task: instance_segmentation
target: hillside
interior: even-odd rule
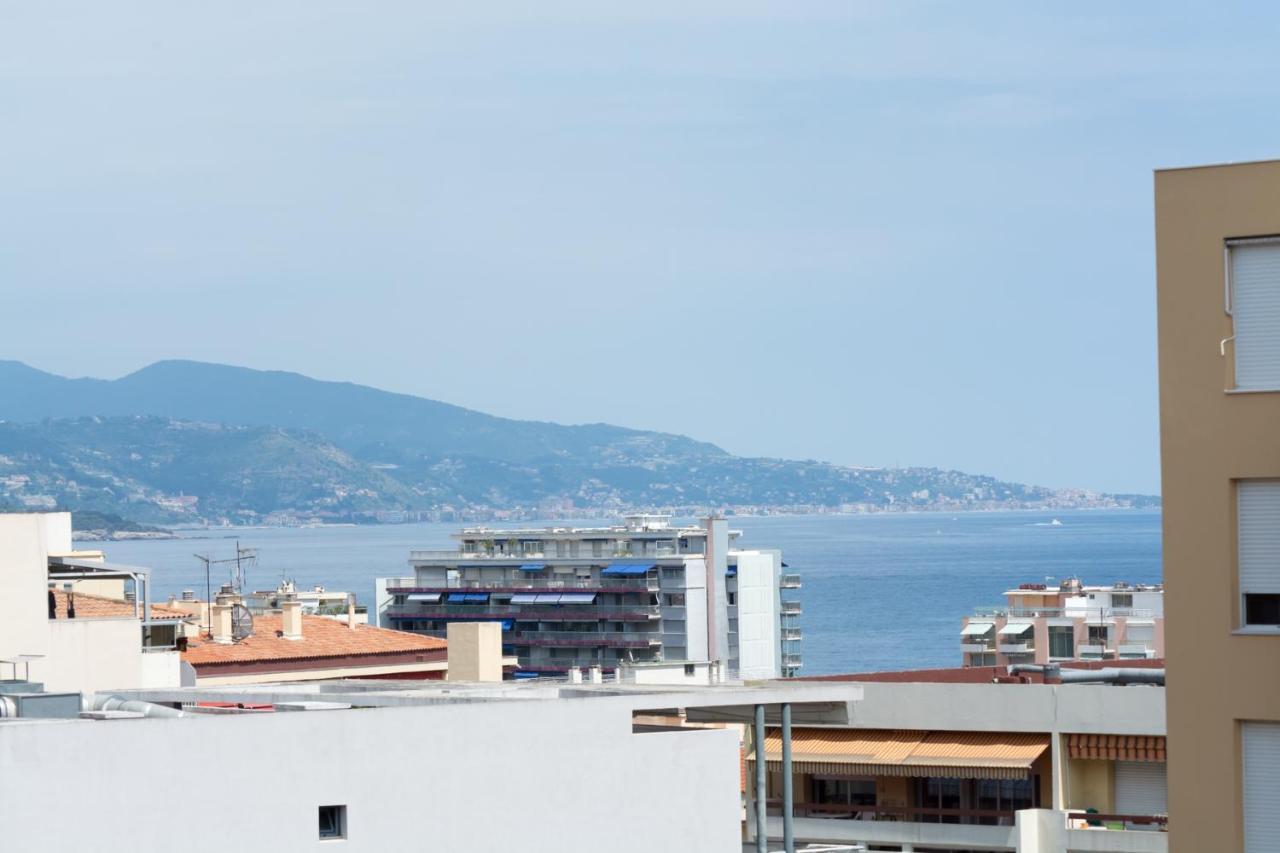
[[[450,509],[473,513],[496,509],[532,511],[548,501],[578,509],[616,509],[632,507],[794,509],[855,505],[860,509],[961,509],[1155,504],[1152,498],[1059,491],[938,469],[856,469],[819,462],[735,457],[715,446],[681,436],[602,425],[572,426],[504,419],[437,402],[344,383],[321,382],[293,374],[174,361],[160,363],[118,380],[64,379],[11,361],[0,364],[0,507],[89,509],[149,522],[207,519],[258,520],[270,514],[360,521],[382,512]]]

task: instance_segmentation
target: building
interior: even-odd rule
[[[444,678],[448,669],[445,640],[358,624],[349,625],[331,618],[302,614],[300,603],[285,601],[281,610],[252,616],[252,634],[239,640],[233,636],[229,612],[214,605],[214,635],[199,635],[188,639],[181,654],[183,662],[193,669],[197,685],[242,684],[333,679],[361,679],[436,680]]]
[[[719,661],[741,678],[770,678],[795,675],[801,667],[800,603],[782,598],[783,591],[800,587],[798,575],[785,573],[780,551],[740,548],[740,532],[730,530],[723,519],[708,519],[703,526],[673,527],[665,516],[628,516],[623,525],[595,528],[497,529],[473,527],[455,535],[460,545],[456,551],[413,551],[410,556],[414,577],[379,579],[376,596],[379,625],[440,636],[450,621],[501,621],[504,646],[518,658],[521,673],[560,675],[572,668],[596,665],[611,673],[619,664],[661,661]]]
[[[1113,665],[1079,662],[1011,676],[1002,668],[978,668],[820,677],[813,681],[860,684],[862,691],[853,722],[844,726],[794,726],[791,737],[794,834],[799,842],[869,845],[874,850],[985,851],[1123,851],[1161,853],[1167,850],[1166,813],[1164,689],[1159,661],[1126,661]],[[770,727],[764,743],[769,838],[782,842],[783,747],[781,731]],[[1125,688],[1104,680],[1128,677],[1144,683]],[[747,775],[753,779],[758,769],[752,754]]]
[[[980,609],[962,623],[960,641],[965,666],[1004,666],[1017,663],[1046,663],[1054,661],[1163,658],[1164,650],[1163,586],[1119,583],[1109,586],[1085,586],[1075,577],[1054,586],[1046,584],[1024,584],[1005,593],[1005,607]]]
[[[50,690],[70,691],[179,685],[181,663],[173,646],[184,614],[150,604],[149,570],[105,562],[100,552],[73,551],[71,517],[68,512],[0,514],[0,678],[24,676]],[[119,590],[118,600],[102,594]]]
[[[1169,586],[1167,648],[1171,678],[1168,692],[1170,825],[1173,853],[1280,851],[1280,645],[1280,235],[1280,161],[1157,171],[1155,180],[1164,573]]]
[[[348,681],[139,690],[91,698],[102,710],[80,713],[78,696],[10,703],[0,694],[0,706],[22,715],[0,719],[0,820],[7,849],[63,853],[110,849],[160,850],[180,844],[197,851],[237,848],[291,853],[333,848],[356,853],[414,847],[453,851],[519,850],[525,853],[647,853],[662,851],[742,852],[741,737],[738,725],[664,725],[673,710],[717,724],[753,718],[757,709],[770,725],[806,725],[848,723],[860,689],[856,685],[785,682],[688,686],[533,681],[493,683]],[[118,796],[101,792],[146,792],[127,808]]]

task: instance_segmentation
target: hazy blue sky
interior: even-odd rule
[[[939,465],[1051,485],[1151,491],[1159,489],[1151,181],[1153,167],[1280,155],[1280,15],[1271,4],[1203,7],[1162,2],[1081,4],[852,2],[558,3],[62,3],[0,0],[0,355],[63,374],[117,377],[161,358],[182,357],[282,369],[424,395],[503,415],[570,422],[601,421],[687,433],[739,452],[868,464]]]

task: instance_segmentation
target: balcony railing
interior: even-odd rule
[[[1116,617],[1150,619],[1158,615],[1155,610],[1147,608],[1070,608],[1050,607],[1036,608],[991,607],[974,609],[975,618],[1035,618],[1039,617],[1054,618],[1076,618],[1088,621],[1098,621]]]
[[[795,628],[789,627],[781,629],[781,639],[785,642],[800,642],[803,638],[802,632],[800,628]]]
[[[781,613],[784,615],[792,615],[796,616],[801,615],[802,611],[801,603],[797,601],[781,601]]]
[[[782,589],[798,589],[802,587],[800,574],[785,574],[781,576],[780,585]]]
[[[578,561],[587,563],[623,559],[662,558],[688,556],[701,556],[696,552],[682,552],[672,547],[659,547],[647,549],[603,550],[599,553],[562,554],[556,550],[501,550],[497,549],[480,551],[442,550],[410,550],[410,562],[430,562],[451,563],[455,562],[536,560]]]
[[[796,669],[803,667],[803,659],[801,655],[797,654],[784,654],[782,657],[782,665],[787,668]]]
[[[999,643],[998,648],[999,652],[1006,654],[1028,654],[1034,652],[1034,644],[1030,642],[1017,642],[1015,643]]]
[[[553,606],[527,605],[457,605],[422,603],[407,603],[402,605],[390,605],[387,610],[387,616],[392,619],[421,619],[471,617],[480,618],[493,617],[516,618],[532,621],[645,621],[660,619],[659,606],[609,606],[577,605]]]
[[[660,636],[656,634],[651,635],[620,632],[583,632],[549,631],[521,632],[517,631],[504,637],[504,642],[516,645],[574,647],[644,648],[661,644]]]
[[[961,642],[961,649],[962,653],[991,653],[996,651],[995,643],[971,642]]]
[[[456,579],[429,583],[411,579],[396,579],[396,585],[388,583],[387,592],[393,594],[405,594],[427,592],[444,592],[462,590],[477,590],[493,592],[512,592],[539,591],[552,592],[578,590],[599,591],[659,591],[659,578],[615,578],[603,577],[598,579],[552,579],[487,581]]]

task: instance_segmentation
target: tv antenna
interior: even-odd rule
[[[196,558],[204,563],[206,578],[206,592],[205,609],[207,616],[207,623],[205,627],[209,635],[212,636],[212,613],[211,609],[213,602],[211,579],[211,570],[213,565],[226,565],[230,567],[231,583],[236,592],[242,594],[245,586],[245,568],[249,565],[255,565],[257,557],[256,549],[250,548],[242,548],[237,538],[235,557],[216,560],[207,555],[195,554]]]
[[[231,617],[233,642],[239,642],[253,635],[253,617],[248,608],[242,604],[235,604],[232,608]]]

